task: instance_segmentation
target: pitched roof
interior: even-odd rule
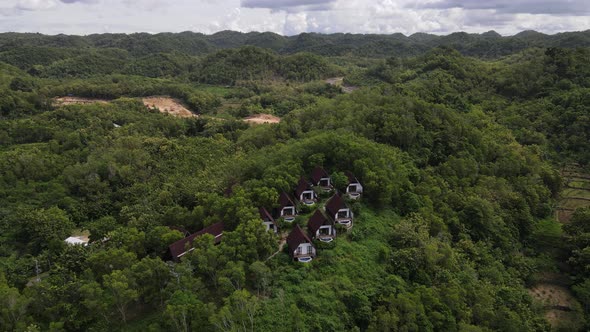
[[[356,178],[352,172],[348,171],[346,171],[345,174],[346,175],[348,179],[348,183],[350,184],[355,183],[360,183],[357,178]]]
[[[306,233],[301,229],[299,225],[296,225],[288,236],[287,238],[287,242],[289,249],[290,254],[292,255],[299,245],[303,243],[312,243],[312,242]]]
[[[211,234],[215,239],[215,244],[217,244],[221,241],[222,233],[223,235],[224,223],[219,221],[218,223],[214,224],[202,229],[202,230],[191,235],[185,238],[175,242],[169,246],[169,251],[173,259],[177,259],[187,252],[186,247],[187,244],[192,248],[193,243],[196,238],[204,234]]]
[[[331,224],[330,220],[318,209],[314,213],[308,222],[308,229],[311,235],[314,236],[319,228],[324,225],[329,224]]]
[[[329,175],[322,167],[318,166],[316,166],[313,170],[311,174],[311,178],[314,184],[317,184],[321,179],[322,178],[329,177]]]
[[[326,211],[332,216],[336,215],[338,211],[339,210],[345,207],[346,207],[344,201],[339,193],[336,193],[336,194],[332,196],[328,202],[326,204]]]
[[[295,206],[292,199],[291,199],[287,193],[283,191],[280,195],[279,198],[279,203],[281,207],[291,206]]]
[[[262,220],[266,221],[267,220],[272,221],[274,224],[274,219],[271,215],[266,208],[262,207],[259,208],[259,213]]]
[[[308,190],[312,190],[312,188],[309,182],[303,177],[301,177],[299,181],[298,185],[295,192],[298,199],[300,197],[301,193]]]

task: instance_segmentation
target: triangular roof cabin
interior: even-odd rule
[[[295,226],[291,232],[288,236],[286,241],[289,249],[289,254],[294,258],[295,252],[300,245],[305,243],[309,243],[314,249],[312,240],[309,237],[300,227],[299,225],[295,225]]]
[[[321,226],[328,225],[332,226],[333,222],[329,219],[318,209],[314,213],[308,222],[308,228],[309,232],[312,236],[313,237],[314,235]]]
[[[310,183],[303,177],[301,177],[298,183],[297,187],[295,191],[297,198],[299,198],[301,194],[305,191],[313,191],[313,189]]]
[[[340,209],[342,209],[347,208],[347,207],[344,201],[339,193],[336,193],[330,198],[325,207],[327,212],[332,216],[336,215]]]
[[[312,181],[314,185],[317,185],[323,177],[324,178],[328,178],[330,177],[328,173],[325,170],[325,169],[319,166],[317,166],[312,170],[311,177]]]
[[[260,208],[259,209],[259,213],[262,220],[266,222],[272,222],[274,223],[275,221],[271,214],[270,214],[266,208],[262,207]]]
[[[292,206],[296,206],[292,199],[291,198],[287,193],[283,191],[279,196],[279,204],[281,209],[285,207]]]
[[[345,174],[347,176],[348,180],[348,184],[353,184],[360,183],[356,177],[352,172],[348,171],[346,171]]]
[[[278,226],[275,220],[265,207],[260,207],[259,210],[260,217],[267,228],[267,230],[271,230],[275,233],[279,232],[278,231]]]

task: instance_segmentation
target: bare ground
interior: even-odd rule
[[[570,311],[576,306],[572,305],[577,301],[566,287],[549,283],[538,283],[536,286],[529,290],[530,295],[536,300],[544,305],[547,309],[545,312],[545,317],[550,324],[554,328],[558,327],[561,322],[568,320],[573,313]]]
[[[570,291],[566,287],[549,283],[539,283],[530,290],[531,296],[542,303],[546,306],[553,307],[557,306],[567,308],[571,308],[574,301],[576,301]]]
[[[358,89],[358,87],[354,86],[344,86],[344,77],[336,77],[332,78],[329,78],[325,80],[326,83],[332,85],[339,86],[341,87],[343,92],[346,93],[351,93],[354,91]]]
[[[90,104],[96,103],[105,104],[110,102],[109,100],[103,99],[90,98],[76,97],[69,96],[67,97],[62,97],[54,98],[53,101],[55,105],[60,106],[79,104],[85,105]]]
[[[251,116],[244,119],[245,122],[256,124],[271,123],[278,123],[280,122],[280,118],[269,114],[258,114]]]
[[[332,85],[342,85],[344,77],[335,77],[333,78],[329,78],[325,80],[326,83]]]
[[[176,99],[172,98],[168,96],[152,96],[143,98],[142,97],[142,101],[145,106],[152,109],[156,108],[161,112],[184,118],[197,117],[197,115],[193,113],[184,106]]]

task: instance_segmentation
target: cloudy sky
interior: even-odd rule
[[[250,31],[271,31],[286,35],[292,35],[302,32],[403,33],[407,35],[417,32],[444,34],[457,31],[478,32],[494,30],[503,35],[511,35],[524,30],[532,29],[547,33],[585,30],[590,29],[590,0],[431,0],[421,1],[399,0],[169,0],[0,0],[0,31],[81,34],[112,32],[169,32],[192,31],[210,33],[223,30]]]

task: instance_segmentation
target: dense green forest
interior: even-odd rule
[[[576,205],[568,222],[561,224],[554,216],[565,187],[578,189],[584,203],[590,198],[590,31],[549,35],[528,31],[507,38],[497,34],[403,35],[300,34],[289,38],[269,33],[242,33],[226,31],[209,36],[195,33],[74,36],[0,33],[0,331],[449,331],[582,331],[590,329],[590,209],[587,203]],[[300,214],[291,224],[279,218],[280,233],[266,232],[257,209],[277,207],[280,192],[293,193],[300,177],[309,177],[316,165],[328,170],[338,191],[346,186],[345,172],[351,171],[365,187],[361,200],[347,202],[356,216],[350,231],[340,228],[333,243],[316,242],[317,256],[311,263],[294,262],[282,242],[294,225],[305,226],[314,209],[300,205]],[[574,296],[567,306],[543,303],[530,292],[551,274],[565,280],[561,285]],[[167,253],[170,244],[220,221],[226,226],[220,244],[210,234],[196,238],[193,250],[175,262]],[[146,108],[140,97],[171,95],[199,116],[181,118]],[[280,123],[252,125],[242,119],[262,113],[280,117]],[[91,98],[89,103],[62,105],[53,99],[66,96]],[[90,237],[88,246],[65,244],[64,239],[81,233]],[[561,169],[575,169],[574,181],[565,183]],[[548,310],[559,310],[558,319],[549,319]],[[320,194],[320,207],[329,196]]]

